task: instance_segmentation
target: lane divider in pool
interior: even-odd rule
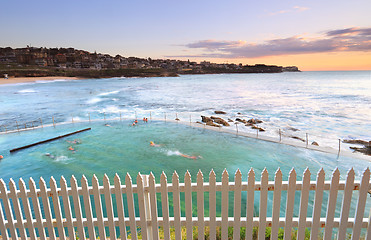
[[[49,139],[41,141],[27,145],[17,148],[15,148],[10,150],[11,153],[14,152],[34,146],[45,143],[56,140],[62,138],[79,133],[86,131],[91,130],[91,128],[87,128],[80,130],[63,135],[59,136]]]

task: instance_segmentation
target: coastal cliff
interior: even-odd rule
[[[87,51],[70,48],[37,48],[33,47],[19,48],[14,49],[9,47],[4,48],[0,48],[0,77],[6,74],[10,77],[34,77],[57,76],[93,78],[118,77],[148,77],[177,76],[180,74],[207,74],[230,73],[278,73],[288,71],[300,71],[296,66],[285,67],[273,65],[255,64],[257,65],[246,65],[230,63],[213,63],[205,61],[199,63],[189,61],[166,59],[158,59],[130,57],[124,57],[117,55],[114,57],[107,54],[95,53],[91,53]]]

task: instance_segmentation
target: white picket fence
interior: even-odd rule
[[[38,239],[58,239],[77,239],[98,239],[127,239],[129,233],[131,239],[138,239],[139,230],[143,239],[159,239],[159,226],[163,229],[164,239],[171,239],[170,232],[175,233],[175,239],[182,239],[182,227],[186,228],[186,240],[193,239],[193,227],[198,227],[198,239],[205,239],[205,226],[209,226],[210,239],[216,239],[217,227],[221,228],[221,239],[228,239],[228,227],[233,227],[233,239],[240,239],[240,227],[246,227],[246,239],[252,239],[253,228],[258,227],[258,240],[265,239],[265,227],[271,227],[271,239],[277,239],[279,228],[284,227],[284,239],[291,239],[292,229],[297,228],[297,239],[305,239],[305,228],[310,228],[311,239],[318,239],[320,228],[324,228],[323,239],[332,239],[333,228],[337,228],[337,240],[346,239],[347,229],[352,229],[351,235],[354,240],[360,238],[361,228],[366,228],[366,239],[371,239],[370,218],[364,218],[368,190],[370,189],[370,171],[367,167],[360,181],[355,181],[355,173],[352,168],[348,173],[345,181],[340,181],[340,170],[335,170],[330,181],[325,181],[325,173],[322,168],[318,173],[316,181],[310,181],[310,170],[305,170],[302,181],[297,181],[297,175],[294,169],[290,172],[288,181],[283,181],[280,169],[276,171],[274,181],[269,181],[267,169],[262,172],[260,181],[255,181],[255,173],[251,168],[246,182],[242,180],[242,173],[237,169],[233,182],[229,182],[229,176],[226,170],[222,173],[222,181],[217,183],[214,171],[210,171],[209,182],[204,182],[202,171],[198,171],[196,183],[192,183],[190,172],[185,173],[184,183],[179,183],[179,175],[175,172],[172,177],[172,183],[168,183],[165,173],[161,174],[160,183],[156,184],[154,175],[138,175],[136,186],[127,173],[124,186],[116,173],[113,186],[105,174],[102,187],[95,175],[92,179],[92,186],[89,186],[87,179],[83,176],[79,187],[75,177],[71,177],[71,186],[68,187],[65,178],[61,176],[59,188],[52,176],[49,189],[44,181],[41,177],[38,190],[34,181],[31,177],[28,190],[24,181],[20,178],[18,190],[15,183],[11,178],[8,190],[4,181],[0,179],[0,229],[2,239]],[[339,191],[343,195],[340,218],[335,218],[336,203]],[[299,216],[294,218],[295,193],[300,190]],[[271,216],[267,216],[268,200],[268,191],[273,191],[273,203]],[[254,213],[254,193],[260,191],[259,214]],[[309,191],[314,191],[313,214],[308,214]],[[286,195],[285,217],[280,217],[281,199]],[[352,191],[359,191],[357,205],[351,207]],[[230,193],[234,195],[233,200],[233,216],[228,216]],[[327,208],[322,210],[324,191],[328,191]],[[208,197],[209,214],[205,214],[205,192]],[[246,215],[241,217],[241,204],[246,203]],[[348,216],[352,207],[356,209],[354,217]],[[192,195],[195,191],[197,205],[192,203]],[[221,192],[221,202],[217,202],[217,192]],[[217,205],[221,207],[221,215],[216,211]],[[326,211],[326,217],[321,217],[321,211]],[[247,201],[240,201],[243,196]],[[156,205],[161,202],[161,209]],[[128,209],[125,215],[124,206]],[[139,214],[134,210],[139,208]],[[183,217],[181,211],[186,211]],[[169,214],[173,210],[173,217]]]

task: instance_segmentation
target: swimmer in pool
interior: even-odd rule
[[[55,159],[55,156],[49,153],[45,153],[45,156],[52,158],[50,159]]]
[[[197,160],[195,159],[203,158],[200,156],[192,156],[184,154],[180,154],[178,155],[186,158]]]
[[[150,141],[150,146],[156,147],[160,147],[163,145],[161,144],[156,144],[152,141]]]

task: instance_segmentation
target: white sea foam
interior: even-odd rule
[[[104,93],[98,94],[98,96],[105,96],[119,93],[118,89],[117,91],[106,92]]]
[[[55,162],[59,162],[67,164],[71,159],[69,157],[62,155],[61,156],[57,156],[54,160]]]
[[[34,93],[38,92],[34,89],[25,89],[18,91],[18,93]]]
[[[175,155],[180,156],[182,153],[177,150],[174,151],[170,150],[169,150],[165,153],[169,156],[174,156]]]
[[[103,101],[103,99],[99,98],[95,98],[97,97],[90,99],[87,101],[85,102],[88,104],[93,104]]]

